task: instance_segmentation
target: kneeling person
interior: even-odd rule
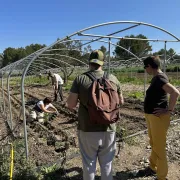
[[[43,100],[41,100],[38,102],[36,104],[33,108],[33,109],[30,114],[30,118],[32,122],[32,120],[36,120],[36,118],[39,122],[43,123],[44,121],[44,113],[57,113],[58,115],[58,112],[56,108],[51,104],[52,100],[49,98],[47,97]]]

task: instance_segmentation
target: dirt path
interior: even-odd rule
[[[113,164],[113,166],[114,180],[126,180],[130,179],[141,180],[154,180],[154,178],[152,177],[133,177],[133,179],[130,175],[134,172],[134,174],[139,170],[144,168],[148,166],[148,157],[150,153],[147,134],[143,134],[141,135],[136,137],[127,142],[125,142],[121,148],[120,152],[120,156],[115,158]],[[169,128],[167,144],[167,150],[169,165],[169,171],[168,176],[169,180],[180,180],[180,156],[176,155],[179,154],[180,150],[180,145],[179,147],[180,139],[180,123],[176,123]],[[81,159],[82,158],[78,157],[66,163],[66,169],[70,171],[68,174],[69,177],[77,177],[77,179],[82,179],[82,172],[81,168],[82,166]],[[98,175],[100,175],[100,169],[98,165],[97,172],[97,178],[95,179],[99,179]],[[76,167],[73,172],[70,170],[74,168],[72,167]],[[78,172],[76,171],[79,170]]]
[[[77,114],[71,113],[64,105],[64,103],[56,102],[58,103],[53,103],[57,108],[60,113],[59,117],[56,118],[45,125],[41,125],[35,122],[27,125],[29,152],[30,158],[35,161],[37,166],[46,165],[51,165],[56,162],[61,162],[60,160],[64,158],[64,154],[68,157],[75,156],[79,153],[76,133],[77,131]],[[114,171],[114,179],[118,180],[123,180],[130,179],[129,174],[143,168],[148,165],[147,160],[150,150],[148,146],[148,139],[147,134],[141,134],[141,135],[128,139],[123,143],[121,143],[120,156],[114,159],[113,167]],[[122,128],[123,129],[124,137],[146,129],[146,125],[143,110],[143,103],[136,99],[132,99],[125,97],[125,105],[121,107],[121,120],[117,124],[118,134]],[[180,123],[172,125],[168,133],[167,149],[169,161],[169,172],[168,176],[170,180],[179,180],[180,178],[180,128]],[[64,180],[69,178],[73,180],[78,180],[82,179],[82,165],[80,156],[72,157],[72,159],[65,162],[64,177],[62,174],[56,173],[57,178]],[[42,99],[46,96],[53,98],[52,90],[52,86],[43,87],[37,86],[39,87],[33,87],[25,88],[25,98],[26,102],[36,99]],[[14,92],[12,89],[12,94],[15,102],[13,104],[14,112],[16,112],[20,106],[20,102],[18,105],[18,99],[21,99],[17,89]],[[0,138],[8,133],[4,120],[0,119]],[[123,88],[133,92],[134,90],[143,91],[143,86],[136,86],[130,87],[130,85],[124,85]],[[149,178],[132,178],[140,180]],[[22,132],[18,133],[23,135],[23,129],[18,130]],[[67,97],[68,92],[64,92],[64,96]],[[97,174],[99,176],[99,166],[97,169]],[[28,105],[29,109],[34,105]],[[121,138],[120,137],[117,133],[117,138]],[[99,179],[97,175],[97,179]],[[152,178],[148,179],[152,180]]]

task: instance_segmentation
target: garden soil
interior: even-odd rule
[[[35,162],[37,169],[43,166],[50,167],[54,164],[58,164],[59,168],[54,175],[55,179],[60,179],[64,180],[67,179],[78,180],[82,179],[82,164],[78,148],[77,133],[77,112],[70,112],[65,106],[65,102],[54,102],[54,104],[60,113],[59,116],[54,119],[43,124],[36,122],[27,122],[28,145],[29,153],[29,158]],[[148,139],[143,111],[143,104],[142,100],[131,98],[125,96],[125,103],[121,108],[121,119],[117,124],[117,151],[113,163],[113,174],[115,180],[135,179],[139,180],[143,179],[152,180],[154,177],[136,177],[138,170],[142,169],[148,166],[149,163],[148,158],[151,149],[148,143]],[[169,180],[180,180],[180,122],[178,121],[171,124],[168,132],[167,145],[167,150],[169,165],[169,171],[168,176]],[[32,102],[38,99],[42,99],[46,96],[53,98],[53,91],[51,86],[34,86],[34,87],[25,87],[25,98],[27,111],[26,115],[28,116],[28,112],[33,106]],[[14,126],[19,125],[14,132],[17,137],[23,139],[23,123],[21,113],[16,109],[20,108],[20,104],[19,100],[21,96],[17,92],[21,90],[16,87],[11,89],[13,109],[13,120]],[[5,119],[3,115],[0,119],[0,140],[9,133]],[[132,91],[139,91],[143,92],[143,86],[129,85],[127,84],[122,87],[126,92],[125,94]],[[100,179],[100,169],[97,163],[97,174],[96,179]],[[171,119],[176,119],[180,118],[178,113]],[[68,92],[64,91],[64,96],[68,97]],[[135,136],[128,138],[126,138],[133,134]],[[134,134],[138,132],[140,134]]]

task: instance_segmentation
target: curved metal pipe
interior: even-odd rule
[[[168,31],[160,27],[150,24],[142,22],[132,21],[116,21],[112,22],[109,22],[103,23],[88,27],[89,28],[85,28],[77,32],[77,34],[82,32],[88,30],[103,26],[115,24],[135,24],[147,26],[157,29],[166,33],[173,37],[179,41],[180,41],[180,39],[176,36]],[[70,37],[76,33],[73,33],[73,34],[68,37]]]
[[[46,56],[47,55],[48,56],[57,55],[57,56],[69,58],[79,62],[85,65],[89,65],[85,63],[76,58],[69,56],[56,54],[41,54],[41,56]],[[64,61],[58,60],[60,61],[66,63]],[[73,65],[68,64],[71,66]]]

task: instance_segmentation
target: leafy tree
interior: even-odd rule
[[[9,64],[18,60],[17,57],[17,50],[14,48],[9,47],[7,48],[3,51],[3,67]]]
[[[105,46],[101,46],[100,49],[105,55],[107,50]]]
[[[16,59],[13,61],[16,61],[25,57],[28,55],[25,49],[23,48],[19,48],[17,49],[16,50]]]
[[[81,61],[88,63],[89,56],[92,51],[91,45],[89,44],[88,46],[84,47],[81,58]]]
[[[141,57],[148,54],[148,52],[152,50],[152,46],[149,44],[148,40],[143,40],[127,39],[121,39],[121,40],[117,42],[117,45],[121,46],[127,49],[137,56],[140,57]],[[113,54],[117,57],[119,58],[128,59],[134,56],[131,55],[131,54],[117,46],[116,47]],[[127,38],[136,38],[147,39],[147,37],[141,34],[140,34],[136,36],[132,35],[128,36],[124,36]]]
[[[164,55],[165,52],[164,49],[160,49],[158,52],[154,52],[153,54],[154,56],[159,55]],[[167,49],[166,52],[167,54]]]
[[[3,67],[11,63],[15,62],[19,60],[36,51],[44,47],[45,47],[45,45],[37,44],[32,44],[28,46],[27,46],[24,48],[20,47],[22,48],[13,48],[9,47],[4,50],[3,53],[3,63],[2,61]]]
[[[170,56],[174,55],[176,53],[174,49],[170,48],[169,50],[166,50],[166,54]],[[158,52],[154,52],[153,55],[164,55],[165,54],[165,50],[164,49],[160,49]]]
[[[84,54],[88,54],[86,53],[90,54],[92,51],[92,49],[90,45],[89,45],[85,47],[84,48]]]
[[[73,59],[73,58],[81,60],[81,55],[82,57],[81,51],[82,43],[79,41],[66,41],[68,42],[59,43],[53,46],[52,49],[58,49],[49,52],[51,53],[55,55],[50,56],[58,60],[56,60],[52,60],[54,59],[48,60],[48,59],[45,61],[50,61],[55,64],[62,68],[62,71],[64,75],[64,79],[65,83],[67,82],[68,78],[72,73],[74,70],[74,68],[73,67],[69,68],[70,67],[66,64],[62,62],[65,62],[75,66],[78,65],[82,65],[81,63]],[[65,56],[61,56],[61,55],[65,55]],[[68,57],[65,57],[66,55]],[[59,40],[58,38],[57,41]],[[68,40],[70,40],[69,38]],[[54,68],[53,66],[52,68]]]
[[[25,47],[26,54],[28,55],[33,53],[39,50],[40,49],[45,47],[47,45],[43,44],[44,45],[39,44],[35,43],[37,44],[32,44],[28,46]]]
[[[168,50],[168,55],[170,55],[171,56],[175,54],[175,50],[171,48]]]
[[[175,58],[179,58],[177,57],[179,56],[174,54],[176,53],[174,49],[170,48],[169,50],[166,50],[166,55],[168,60],[170,57],[170,61],[171,61]],[[164,58],[165,50],[164,49],[160,49],[158,52],[154,52],[153,55],[158,55],[163,59]]]

